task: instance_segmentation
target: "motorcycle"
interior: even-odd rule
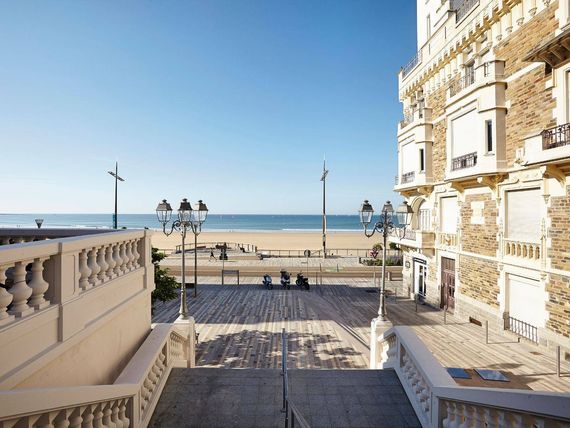
[[[279,273],[281,273],[281,277],[280,281],[283,288],[290,289],[290,275],[287,271],[283,270]]]
[[[267,274],[265,274],[264,276],[263,274],[263,279],[262,281],[263,285],[269,289],[272,289],[273,287],[272,283],[272,279],[271,275]]]
[[[310,288],[309,283],[309,279],[302,274],[303,273],[299,273],[297,274],[296,285],[300,287],[300,288],[304,288],[305,290],[309,290]]]

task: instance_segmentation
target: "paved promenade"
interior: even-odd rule
[[[294,289],[287,291],[279,289],[266,290],[259,284],[260,278],[241,278],[242,285],[218,285],[220,278],[200,278],[199,295],[197,299],[188,296],[190,314],[197,320],[197,330],[200,334],[200,343],[197,350],[197,364],[204,367],[275,368],[280,366],[280,331],[285,327],[289,334],[289,368],[367,368],[369,363],[369,336],[370,320],[376,316],[378,305],[378,293],[371,293],[371,281],[365,279],[325,278],[323,286],[313,286],[309,292]],[[414,303],[408,299],[399,299],[396,305],[391,297],[388,301],[388,315],[394,324],[411,326],[443,365],[449,367],[498,369],[506,373],[514,381],[511,387],[570,392],[570,362],[563,362],[561,379],[557,377],[555,371],[555,355],[537,346],[490,333],[490,344],[485,344],[484,328],[448,317],[447,325],[443,325],[443,313],[421,305],[417,314]],[[171,322],[177,317],[179,301],[174,301],[158,306],[153,319],[157,322]],[[394,281],[388,288],[398,287],[399,283]]]

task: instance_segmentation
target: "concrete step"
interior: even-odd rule
[[[150,423],[150,427],[284,427],[284,415],[281,411],[282,405],[282,380],[281,371],[276,369],[231,369],[196,368],[192,369],[174,369],[171,373]],[[289,371],[290,387],[290,397],[311,427],[417,427],[421,426],[394,371],[390,370],[310,370],[296,369]]]

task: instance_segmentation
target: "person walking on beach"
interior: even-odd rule
[[[215,262],[215,257],[212,249],[210,252],[209,261],[210,261],[214,260]]]

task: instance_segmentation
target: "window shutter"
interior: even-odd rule
[[[541,235],[541,230],[542,212],[543,200],[540,193],[540,189],[531,189],[529,190],[520,190],[507,192],[507,211],[506,238],[526,242],[539,242]]]
[[[457,234],[458,205],[457,204],[457,197],[446,197],[440,199],[441,226],[441,233]]]

